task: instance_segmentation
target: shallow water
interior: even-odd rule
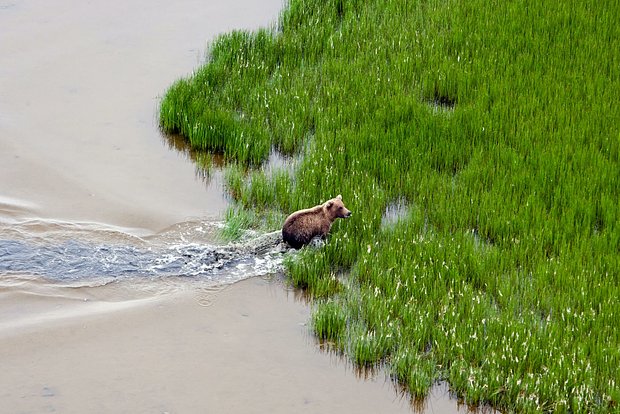
[[[118,281],[180,277],[197,279],[204,285],[230,284],[250,277],[274,274],[280,270],[285,251],[279,243],[279,232],[246,238],[243,242],[223,244],[219,243],[217,235],[224,223],[208,220],[179,223],[160,233],[146,237],[132,236],[121,229],[99,225],[82,226],[74,223],[46,223],[38,220],[7,226],[0,225],[0,275],[10,275],[14,278],[24,275],[41,277],[46,280],[76,287],[99,286]]]
[[[174,2],[159,0],[148,2],[102,1],[88,2],[14,1],[0,1],[0,24],[3,40],[0,44],[0,219],[48,218],[56,220],[105,223],[145,232],[156,232],[167,226],[192,218],[220,216],[227,204],[218,174],[206,181],[195,179],[195,169],[184,151],[171,151],[158,129],[156,116],[159,98],[172,81],[189,73],[203,61],[207,42],[217,34],[237,28],[267,25],[274,20],[281,6],[281,0],[259,1],[246,0],[226,6],[222,3],[193,0]]]
[[[5,40],[0,46],[0,273],[35,275],[61,282],[100,284],[123,277],[153,277],[178,274],[229,283],[272,269],[264,257],[234,255],[214,245],[213,230],[227,205],[218,168],[207,177],[199,173],[191,160],[196,155],[175,137],[163,137],[159,130],[156,117],[159,98],[172,81],[192,71],[204,58],[208,40],[231,29],[273,24],[282,4],[281,0],[267,2],[246,0],[225,6],[217,2],[192,1],[172,2],[159,0],[154,2],[91,2],[87,3],[30,1],[0,2],[0,24]]]

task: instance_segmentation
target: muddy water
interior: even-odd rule
[[[218,34],[236,28],[252,28],[273,23],[282,5],[281,0],[187,1],[91,1],[0,0],[0,353],[4,362],[0,382],[2,409],[11,412],[273,412],[411,412],[410,405],[380,373],[363,381],[343,360],[321,352],[307,329],[310,309],[277,281],[255,278],[223,288],[221,284],[272,273],[281,256],[271,251],[244,256],[244,260],[229,260],[230,246],[218,245],[214,236],[227,203],[217,171],[210,179],[198,176],[186,150],[159,134],[156,117],[159,96],[172,80],[190,72],[203,60],[206,43]],[[445,388],[437,387],[424,408],[427,412],[460,412]]]
[[[100,1],[90,2],[1,0],[0,5],[0,25],[2,32],[0,53],[0,214],[15,219],[35,217],[106,223],[140,231],[153,232],[191,217],[218,216],[227,204],[219,188],[218,177],[208,184],[196,179],[193,165],[187,162],[185,154],[170,150],[157,129],[156,112],[159,96],[174,79],[189,73],[203,60],[206,43],[217,34],[231,29],[266,25],[273,21],[281,6],[281,0],[261,1],[245,0],[234,3],[194,1]]]

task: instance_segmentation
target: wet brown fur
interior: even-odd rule
[[[324,239],[330,231],[332,223],[338,218],[348,218],[352,213],[343,204],[341,195],[338,196],[312,208],[297,211],[288,216],[284,223],[282,230],[282,234],[284,241],[292,247],[298,249],[309,243],[315,237],[319,236]]]

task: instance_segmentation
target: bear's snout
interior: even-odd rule
[[[345,213],[344,218],[347,218],[351,216],[352,214],[353,213],[349,210]]]

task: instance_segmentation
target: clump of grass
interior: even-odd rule
[[[322,306],[316,308],[312,317],[314,331],[318,338],[330,344],[337,349],[342,349],[343,343],[343,338],[346,332],[346,322],[347,316],[346,314],[340,305],[332,301],[328,301]]]
[[[236,205],[228,208],[225,215],[225,225],[220,232],[222,239],[228,241],[236,241],[248,234],[248,230],[266,232],[272,231],[280,226],[282,221],[282,216],[279,212],[272,210],[267,210],[259,212]]]
[[[257,227],[257,218],[255,213],[244,209],[227,208],[225,218],[225,225],[220,234],[223,239],[229,241],[235,241],[240,239],[246,231],[248,229]]]
[[[211,176],[214,166],[214,158],[212,153],[203,151],[201,151],[196,153],[195,157],[195,161],[197,170],[196,173],[204,178],[212,177]]]
[[[405,347],[399,347],[392,360],[392,370],[396,380],[400,383],[404,384],[414,400],[423,400],[426,396],[430,387],[436,382],[438,378],[436,361],[433,359],[431,354],[425,354],[410,350]]]
[[[397,379],[419,397],[437,378],[448,380],[452,390],[472,403],[486,403],[510,411],[610,412],[620,407],[620,339],[618,298],[620,294],[620,185],[620,106],[616,105],[620,90],[618,63],[620,7],[616,3],[563,0],[558,3],[462,1],[339,1],[290,0],[274,29],[226,34],[212,44],[210,60],[191,77],[175,82],[162,101],[160,117],[163,129],[183,134],[194,147],[223,152],[233,163],[226,177],[228,192],[244,212],[276,211],[281,217],[341,193],[353,217],[334,224],[328,243],[320,249],[306,249],[286,262],[290,282],[324,301],[314,319],[320,321],[319,336],[331,325],[345,353],[360,364],[390,363]],[[273,150],[301,156],[294,170],[268,174],[258,168]],[[408,208],[387,226],[383,214],[395,199]],[[335,306],[345,312],[345,333],[336,328],[342,319]]]
[[[321,254],[321,249],[314,249],[310,247],[301,251],[294,257],[289,257],[285,260],[285,264],[289,273],[289,279],[293,287],[306,290],[311,296],[318,299],[327,297],[336,293],[342,289],[342,285],[336,274],[331,267],[329,262],[325,256]],[[313,260],[307,260],[310,256]]]

